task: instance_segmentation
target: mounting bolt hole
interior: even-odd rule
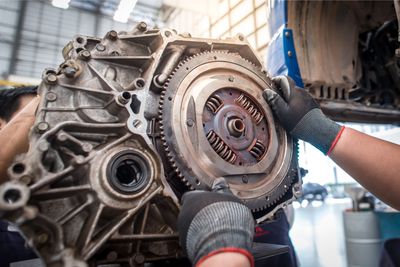
[[[172,97],[168,97],[168,100],[171,101],[172,101]]]
[[[77,43],[82,44],[84,43],[84,39],[81,37],[77,37],[76,40]]]
[[[139,79],[136,79],[135,84],[137,88],[143,88],[145,85],[145,80],[141,78],[137,78]]]
[[[25,165],[21,163],[17,163],[12,167],[12,171],[17,174],[20,174],[24,172],[25,170]]]
[[[15,189],[10,189],[6,191],[3,197],[4,201],[11,204],[15,203],[21,199],[21,194],[19,190]]]
[[[130,100],[131,96],[129,92],[124,92],[123,91],[122,96],[125,100]]]
[[[196,185],[200,185],[201,183],[197,178],[195,181]]]

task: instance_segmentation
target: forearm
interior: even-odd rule
[[[35,98],[18,114],[0,131],[0,142],[1,146],[0,153],[0,183],[4,182],[6,177],[6,173],[7,169],[14,159],[16,155],[27,151],[29,147],[28,135],[31,128],[34,122],[35,118],[35,112],[40,98]]]
[[[400,196],[399,192],[400,184],[400,146],[365,134],[349,128],[345,128],[340,138],[330,155],[331,159],[367,189],[379,198],[394,208],[400,210]]]
[[[202,262],[201,262],[196,266],[199,267],[215,267],[219,266],[230,267],[248,267],[252,266],[248,258],[244,255],[240,253],[230,252],[226,252],[224,253],[220,253],[208,258]]]

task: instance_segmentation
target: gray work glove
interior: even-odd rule
[[[193,266],[196,266],[210,256],[224,252],[239,252],[247,257],[254,266],[254,260],[250,250],[252,246],[254,231],[254,220],[251,211],[236,197],[229,190],[225,180],[217,180],[212,192],[204,191],[192,191],[185,194],[182,199],[183,204],[178,219],[178,227],[180,238],[180,242]]]
[[[303,89],[296,87],[294,82],[290,77],[284,76],[278,76],[272,79],[274,83],[281,95],[270,89],[264,90],[264,97],[277,117],[282,126],[295,138],[303,140],[311,144],[327,155],[329,154],[336,143],[344,127],[343,128],[339,125],[325,116],[313,98]]]

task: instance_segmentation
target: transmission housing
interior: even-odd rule
[[[64,62],[56,69],[45,69],[39,91],[41,99],[34,124],[29,137],[30,147],[28,152],[19,156],[9,169],[9,181],[0,187],[0,206],[2,217],[16,223],[48,266],[95,266],[105,264],[119,264],[123,266],[143,266],[146,262],[185,257],[179,245],[176,223],[181,197],[187,190],[209,190],[215,178],[225,177],[233,193],[249,207],[259,222],[272,217],[276,210],[286,205],[301,193],[301,183],[297,166],[297,144],[276,121],[271,110],[262,97],[264,88],[275,89],[261,62],[242,35],[223,40],[193,38],[188,34],[180,34],[170,29],[148,29],[146,23],[139,23],[132,32],[109,31],[104,38],[77,35],[63,50]]]

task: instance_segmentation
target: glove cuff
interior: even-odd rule
[[[333,148],[333,147],[337,142],[341,132],[343,131],[341,126],[335,122],[326,117],[319,108],[315,108],[311,110],[304,116],[290,133],[292,135],[299,139],[303,140],[310,143],[327,156]]]
[[[335,139],[331,145],[331,146],[327,153],[326,154],[328,157],[336,145],[340,138],[345,128],[345,126],[342,126],[340,130]]]
[[[195,216],[190,225],[186,238],[186,249],[188,257],[192,261],[194,265],[205,256],[215,251],[227,248],[232,248],[250,251],[254,233],[254,221],[250,210],[243,204],[235,202],[217,202],[204,208]],[[227,225],[230,226],[228,230]]]

